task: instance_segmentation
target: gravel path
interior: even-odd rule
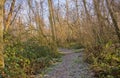
[[[54,67],[53,67],[52,71],[48,72],[49,73],[45,76],[48,76],[43,78],[93,78],[92,75],[93,74],[89,71],[88,64],[86,64],[83,60],[83,52],[76,53],[72,51],[74,50],[63,49],[59,49],[65,54],[62,58],[62,62]]]

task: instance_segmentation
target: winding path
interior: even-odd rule
[[[64,49],[60,49],[60,51],[64,54],[65,54],[62,58],[62,62],[61,62],[52,68],[52,70],[47,73],[44,78],[95,78],[91,76],[93,75],[92,74],[89,69],[88,64],[83,61],[83,52],[79,52],[77,53],[73,51],[75,50]],[[41,77],[37,77],[35,78],[39,78]]]
[[[93,78],[92,75],[93,74],[89,71],[88,64],[86,64],[83,60],[83,52],[76,53],[72,50],[64,49],[60,49],[60,52],[61,50],[63,54],[65,54],[62,58],[62,62],[54,67],[51,72],[48,73],[46,78]]]

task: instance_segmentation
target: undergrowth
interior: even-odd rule
[[[91,68],[95,74],[94,75],[95,77],[100,78],[120,78],[120,44],[118,43],[112,43],[110,40],[108,43],[100,45],[92,46],[87,47],[86,49],[86,53],[85,58],[86,62],[90,63],[92,65]]]
[[[49,66],[54,62],[56,62],[52,59],[54,58],[56,58],[60,55],[53,56],[54,54],[53,50],[51,49],[50,45],[40,45],[42,44],[38,42],[40,41],[35,40],[32,38],[28,40],[24,41],[21,41],[18,39],[13,38],[11,35],[8,35],[6,39],[5,37],[4,53],[5,63],[5,67],[4,69],[0,71],[1,75],[2,78],[30,78],[31,74],[32,75],[40,74],[44,68],[48,67]]]

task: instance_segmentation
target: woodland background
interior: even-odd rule
[[[37,72],[41,72],[42,70],[50,65],[54,62],[55,62],[54,58],[58,58],[62,55],[58,53],[58,49],[59,47],[66,48],[75,48],[73,49],[83,48],[85,49],[84,53],[86,54],[84,57],[85,61],[91,64],[91,71],[92,69],[95,74],[98,78],[119,78],[120,76],[120,1],[118,0],[0,0],[0,60],[1,68],[1,77],[10,78],[19,78],[23,77],[24,78],[28,77],[32,74],[36,74]],[[39,71],[36,69],[40,69]],[[4,66],[5,63],[5,68]]]

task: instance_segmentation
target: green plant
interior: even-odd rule
[[[120,52],[120,47],[115,48],[117,47],[115,45],[117,44],[113,44],[111,41],[107,43],[103,45],[103,43],[101,46],[93,47],[95,46],[91,47],[88,47],[86,50],[86,57],[87,55],[86,61],[90,63],[91,65],[92,63],[92,67],[91,69],[95,72],[95,76],[97,76],[99,78],[118,78],[120,77],[119,73],[120,75],[120,66],[119,68],[120,62],[120,56],[119,58],[120,54],[119,56]]]
[[[5,60],[5,69],[0,72],[1,73],[1,77],[6,78],[27,78],[27,77],[29,78],[29,74],[30,75],[38,73],[41,73],[42,70],[50,65],[53,58],[52,55],[53,55],[52,48],[51,50],[50,46],[46,45],[42,45],[38,42],[40,41],[35,40],[32,38],[25,41],[21,41],[13,36],[13,37],[12,39],[12,35],[8,34],[7,34],[4,40],[5,42],[4,54]],[[12,40],[13,38],[16,40]]]

